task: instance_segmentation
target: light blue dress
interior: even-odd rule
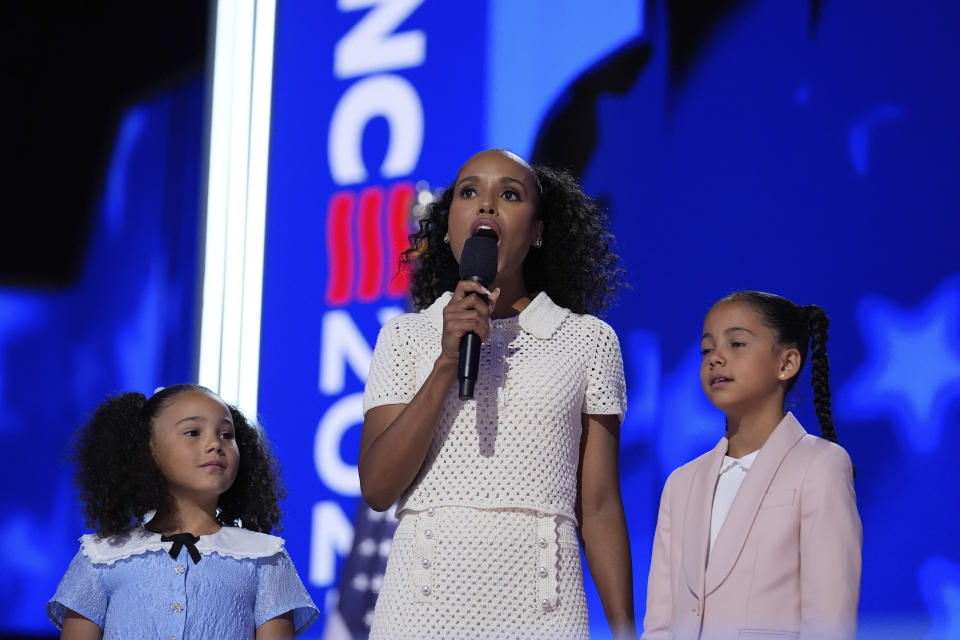
[[[280,537],[225,526],[219,533],[201,537],[196,546],[203,559],[194,565],[185,546],[176,560],[170,557],[171,542],[161,542],[159,535],[140,528],[105,540],[89,534],[81,538],[81,548],[74,558],[47,607],[48,616],[60,629],[68,608],[95,622],[103,631],[103,640],[149,638],[169,640],[254,638],[256,628],[275,617],[293,610],[295,633],[300,635],[318,618],[319,612],[302,583]]]

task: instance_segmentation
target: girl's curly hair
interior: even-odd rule
[[[598,314],[612,302],[617,288],[623,284],[624,274],[619,258],[612,250],[613,237],[608,231],[607,217],[594,201],[585,194],[574,177],[563,171],[535,165],[534,170],[539,196],[537,212],[543,223],[542,247],[530,249],[524,263],[524,282],[529,292],[545,291],[555,303],[576,313]],[[449,247],[444,241],[448,226],[448,214],[454,195],[454,185],[445,188],[441,199],[427,206],[426,215],[419,221],[419,230],[409,236],[410,246],[400,257],[401,269],[411,272],[411,296],[416,309],[425,309],[443,293],[454,289],[459,279],[458,266]]]
[[[148,399],[142,393],[130,392],[111,397],[99,406],[92,417],[78,432],[73,462],[78,466],[74,481],[79,491],[86,523],[102,537],[120,534],[142,524],[148,512],[172,507],[166,480],[157,466],[151,450],[152,422],[159,412],[171,403],[174,396],[185,391],[199,391],[216,395],[207,388],[193,384],[180,384],[160,390]],[[278,465],[261,430],[249,422],[241,412],[231,405],[227,405],[232,416],[239,453],[239,470],[233,485],[219,497],[217,519],[223,526],[239,526],[254,531],[268,533],[277,527],[280,517],[279,499],[286,496],[280,482]]]

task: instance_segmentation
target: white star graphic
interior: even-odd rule
[[[927,559],[919,569],[918,576],[921,591],[927,604],[932,624],[927,640],[954,638],[960,637],[960,566],[943,557],[934,556]]]
[[[960,395],[960,275],[949,278],[914,309],[903,309],[877,296],[866,297],[859,304],[858,315],[868,358],[842,388],[837,401],[837,412],[847,419],[892,417],[903,442],[917,453],[931,453],[939,447],[948,408]]]

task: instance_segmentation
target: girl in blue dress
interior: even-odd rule
[[[291,638],[306,630],[319,615],[280,539],[268,534],[279,522],[278,495],[281,491],[275,464],[262,432],[210,390],[197,385],[183,384],[159,390],[149,399],[139,393],[126,393],[106,400],[79,433],[75,460],[78,465],[76,480],[88,525],[97,532],[81,537],[81,546],[47,606],[48,617],[62,630],[61,639],[157,638],[175,640],[198,638],[253,638],[257,640]]]

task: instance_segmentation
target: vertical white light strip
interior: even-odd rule
[[[232,33],[229,38],[232,48],[227,54],[232,59],[222,67],[229,70],[230,92],[222,94],[229,100],[229,113],[223,112],[227,122],[223,130],[227,138],[223,143],[226,178],[224,198],[226,225],[224,231],[225,255],[222,280],[223,293],[220,323],[219,391],[227,402],[239,403],[239,351],[242,321],[243,277],[243,262],[245,258],[246,194],[248,150],[250,124],[249,115],[250,88],[252,79],[250,71],[253,47],[254,0],[234,0]],[[243,405],[244,411],[252,411],[250,407]],[[231,1],[226,0],[217,4],[221,6]],[[218,81],[215,68],[214,84]]]
[[[259,374],[260,337],[262,302],[269,152],[276,0],[257,0],[254,37],[253,82],[250,104],[250,116],[251,120],[248,165],[246,245],[244,267],[243,329],[239,346],[240,370],[238,389],[238,400],[247,411],[256,416]]]
[[[198,373],[198,382],[216,391],[220,391],[220,355],[222,348],[221,337],[224,289],[224,271],[226,232],[226,207],[229,140],[228,132],[232,84],[232,76],[235,3],[227,1],[218,3],[215,13],[216,18],[211,99],[210,130],[204,239],[204,266]]]
[[[249,415],[256,416],[257,404],[267,176],[275,14],[275,0],[219,0],[216,12],[206,217],[204,273],[198,375],[200,383],[217,391],[224,399],[241,407]]]

